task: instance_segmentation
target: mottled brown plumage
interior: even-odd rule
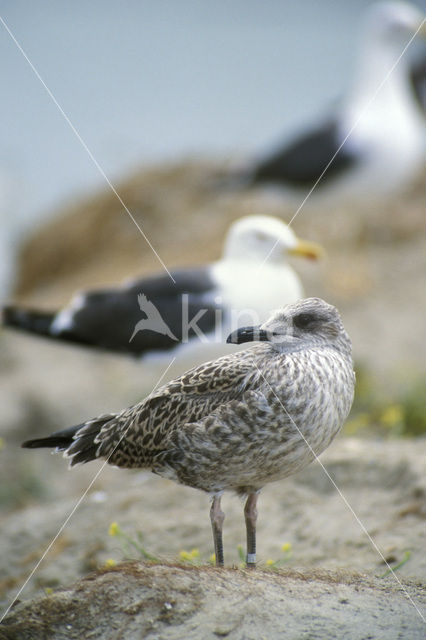
[[[248,495],[245,511],[248,541],[248,565],[255,563],[255,530],[257,493],[266,483],[283,478],[303,468],[326,448],[342,426],[352,404],[354,381],[350,342],[336,309],[319,299],[311,297],[278,310],[262,327],[240,329],[227,339],[233,342],[260,341],[247,349],[199,366],[160,388],[140,403],[115,415],[107,415],[55,434],[49,438],[23,443],[26,447],[55,446],[71,458],[71,465],[104,457],[110,464],[128,468],[149,468],[155,473],[186,485],[212,493],[214,497],[211,513],[217,562],[223,564],[221,533],[223,517],[220,507],[220,496],[225,489]]]

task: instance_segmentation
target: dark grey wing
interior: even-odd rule
[[[410,80],[414,96],[422,112],[426,115],[426,53],[413,63],[410,70]]]
[[[125,352],[138,355],[150,350],[166,350],[176,346],[176,341],[171,337],[150,329],[143,329],[135,334],[130,343],[129,341],[138,322],[147,318],[138,305],[138,294],[143,293],[149,302],[153,304],[173,335],[181,342],[183,336],[182,315],[186,312],[190,321],[201,309],[202,314],[196,325],[206,334],[214,328],[216,306],[211,295],[211,303],[206,294],[214,290],[214,284],[207,269],[195,269],[172,272],[175,282],[166,274],[136,281],[129,286],[86,294],[85,305],[74,313],[72,330],[61,334],[64,339],[78,337],[80,341],[110,350]],[[190,328],[188,338],[196,337],[195,332]]]
[[[189,321],[200,312],[197,325],[205,334],[214,329],[217,306],[214,301],[214,283],[207,268],[194,269],[180,270],[173,272],[174,281],[166,274],[139,280],[117,288],[88,292],[79,297],[80,302],[73,307],[73,303],[65,310],[56,314],[41,314],[37,311],[10,307],[4,311],[5,324],[30,332],[54,339],[117,352],[140,355],[149,350],[166,350],[176,346],[176,341],[170,335],[144,328],[136,332],[132,340],[130,341],[138,322],[148,318],[140,309],[137,296],[143,292],[149,302],[153,304],[172,334],[181,342],[183,336],[182,315],[187,313]],[[189,338],[195,337],[197,333],[191,328],[188,333]]]
[[[331,120],[321,126],[294,140],[294,141],[273,153],[258,164],[253,171],[252,184],[273,183],[298,187],[311,187],[322,173],[338,149],[342,141],[337,120]],[[359,157],[354,153],[348,150],[344,145],[338,153],[327,170],[319,186],[341,173],[349,167],[357,163]]]

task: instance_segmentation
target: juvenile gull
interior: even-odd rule
[[[73,343],[131,355],[157,358],[162,352],[169,362],[171,353],[180,357],[188,350],[194,352],[193,363],[198,364],[213,356],[207,347],[213,343],[221,343],[220,352],[214,351],[214,356],[224,354],[223,344],[229,332],[239,324],[266,320],[271,310],[282,304],[293,302],[303,297],[303,289],[299,278],[287,261],[288,256],[296,255],[314,259],[319,257],[321,251],[318,245],[298,239],[292,230],[282,221],[274,217],[258,215],[241,218],[231,225],[225,239],[222,259],[202,267],[172,271],[175,282],[166,274],[135,280],[116,288],[84,292],[74,297],[64,309],[54,312],[26,309],[19,306],[8,306],[3,311],[3,325],[64,342]],[[230,315],[251,309],[258,319],[237,317],[233,323]]]
[[[425,160],[424,134],[425,130],[423,107],[419,103],[421,69],[414,70],[413,78],[408,55],[400,56],[412,36],[417,32],[419,36],[426,36],[425,15],[415,6],[406,2],[375,2],[366,10],[352,85],[347,94],[332,113],[293,139],[282,144],[236,176],[236,183],[252,186],[271,184],[292,189],[303,189],[304,193],[315,184],[322,174],[327,169],[317,186],[315,197],[323,195],[330,198],[372,199],[400,189],[415,178]]]
[[[247,535],[247,565],[254,567],[256,560],[256,504],[259,491],[266,483],[278,480],[302,469],[326,448],[338,432],[347,416],[353,400],[354,378],[350,341],[336,308],[317,298],[309,298],[279,309],[263,325],[235,330],[227,340],[232,343],[260,341],[246,349],[196,367],[155,391],[140,403],[115,415],[104,415],[82,424],[59,431],[46,438],[27,441],[22,446],[27,448],[54,447],[70,459],[71,466],[100,458],[117,467],[150,469],[156,474],[212,494],[211,518],[217,566],[223,566],[222,528],[224,517],[220,504],[223,491],[230,490],[247,496],[244,511]]]

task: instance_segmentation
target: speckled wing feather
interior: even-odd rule
[[[303,468],[325,449],[340,429],[351,405],[353,394],[353,375],[351,359],[334,349],[314,347],[286,354],[271,350],[256,350],[256,359],[253,363],[254,376],[237,397],[231,398],[194,422],[172,431],[168,438],[168,450],[153,460],[152,471],[183,484],[214,493],[230,489],[242,494],[249,494],[262,488],[266,483],[283,478]]]
[[[67,456],[71,457],[71,465],[87,461],[86,451],[90,448],[91,460],[95,457],[108,458],[108,463],[123,467],[150,467],[159,453],[167,450],[168,442],[172,433],[180,429],[186,424],[193,423],[207,416],[220,406],[236,399],[252,387],[258,377],[257,370],[253,365],[255,354],[269,348],[265,345],[254,345],[240,354],[231,354],[191,369],[183,375],[160,388],[139,404],[133,406],[114,416],[108,415],[89,421],[77,431],[73,442],[66,452]]]

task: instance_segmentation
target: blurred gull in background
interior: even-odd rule
[[[299,278],[287,262],[288,255],[298,255],[313,259],[320,257],[321,250],[318,245],[298,239],[290,228],[280,220],[269,216],[247,216],[234,222],[226,235],[222,259],[212,264],[172,272],[173,280],[167,273],[129,282],[116,288],[81,293],[73,298],[68,306],[58,312],[47,312],[12,306],[3,309],[3,325],[64,342],[73,343],[136,356],[157,355],[163,353],[186,357],[189,352],[190,362],[201,362],[224,351],[226,336],[239,325],[249,322],[263,322],[273,308],[303,298],[303,289]]]
[[[414,61],[411,70],[411,80],[413,87],[415,96],[417,99],[419,106],[426,117],[426,51],[420,56]]]
[[[366,11],[356,72],[351,89],[335,113],[307,132],[264,158],[255,165],[235,176],[235,183],[250,186],[270,184],[307,190],[317,184],[319,189],[325,188],[327,198],[336,196],[339,201],[343,198],[355,201],[385,196],[401,189],[415,178],[426,158],[424,114],[420,103],[425,73],[420,62],[412,71],[408,56],[401,55],[415,33],[426,37],[426,24],[422,12],[412,5],[404,2],[380,2],[372,5]]]

